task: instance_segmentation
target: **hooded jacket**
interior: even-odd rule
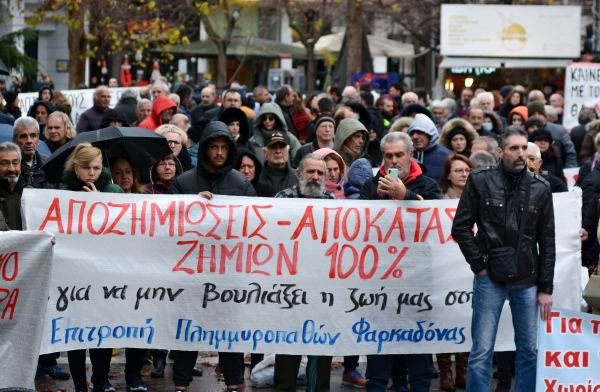
[[[121,99],[119,104],[115,106],[115,109],[121,111],[125,116],[127,120],[125,124],[128,126],[133,123],[137,122],[138,118],[136,112],[138,102],[136,98],[132,97],[121,98]]]
[[[413,159],[419,163],[424,164],[427,170],[425,175],[438,183],[443,169],[444,161],[448,155],[453,153],[450,150],[438,144],[439,135],[434,123],[428,117],[423,114],[417,114],[407,132],[410,136],[413,131],[420,131],[430,136],[429,144],[423,152],[421,152],[414,150]]]
[[[219,116],[218,120],[229,126],[229,124],[238,120],[240,127],[237,139],[235,139],[236,146],[239,148],[244,148],[249,150],[255,152],[251,142],[250,141],[250,133],[247,116],[243,110],[233,107],[229,107],[224,110]]]
[[[148,129],[154,131],[160,126],[162,125],[162,120],[160,116],[160,113],[170,108],[174,109],[173,110],[173,114],[175,114],[177,110],[177,106],[172,100],[164,96],[160,96],[155,99],[153,104],[152,109],[150,116],[139,124],[136,126]]]
[[[389,132],[401,132],[404,127],[409,128],[412,124],[414,120],[412,117],[400,117],[394,121],[389,128]]]
[[[297,152],[300,149],[301,145],[297,138],[289,132],[285,119],[278,104],[272,103],[265,103],[260,107],[256,120],[253,125],[253,135],[250,140],[255,151],[263,152],[261,151],[264,146],[264,140],[271,132],[276,131],[286,132],[290,140],[290,146],[289,163],[293,162]],[[265,130],[262,126],[263,115],[272,114],[278,118],[280,128],[276,128],[277,126],[270,131]],[[256,156],[263,165],[266,159],[263,154],[260,153]]]
[[[356,160],[349,169],[347,175],[348,181],[344,183],[344,194],[346,199],[358,199],[360,194],[361,189],[366,181],[373,177],[373,170],[369,162],[364,158]]]
[[[586,133],[583,139],[581,146],[579,157],[579,163],[583,163],[595,154],[596,150],[594,143],[594,139],[596,135],[600,132],[600,120],[592,121],[585,125],[585,129]]]
[[[333,147],[332,149],[342,157],[346,167],[351,167],[352,163],[356,160],[364,157],[368,149],[370,139],[369,137],[369,133],[362,123],[361,124],[358,120],[346,118],[340,122],[336,130]],[[358,154],[350,152],[348,148],[344,146],[344,143],[350,136],[359,131],[365,134],[364,142]],[[346,181],[348,177],[344,176],[342,180]]]
[[[31,105],[30,109],[32,112],[32,117],[35,118],[35,113],[37,109],[38,106],[41,105],[45,107],[48,112],[48,116],[56,110],[55,106],[52,102],[40,100]],[[45,133],[45,128],[47,124],[46,122],[45,124],[41,125],[39,125],[39,137],[40,141],[44,141],[46,140]]]
[[[171,186],[169,190],[169,194],[197,194],[204,191],[208,191],[217,195],[248,196],[256,196],[256,193],[250,182],[239,172],[234,167],[237,157],[237,148],[228,127],[223,123],[218,121],[214,121],[207,125],[203,133],[199,143],[197,167],[180,175]],[[211,139],[225,138],[229,145],[228,155],[224,164],[219,170],[212,172],[209,168],[206,162],[206,149]]]
[[[145,189],[147,194],[167,194],[171,184],[174,182],[177,177],[183,173],[183,169],[181,164],[179,160],[175,156],[175,178],[168,184],[163,183],[160,179],[157,170],[157,164],[153,165],[151,171],[151,183],[146,185]]]
[[[128,127],[128,121],[126,115],[121,110],[115,109],[109,109],[106,113],[102,120],[100,124],[100,129],[108,128],[110,121],[119,121],[123,124],[122,127]]]
[[[342,158],[338,153],[331,149],[327,148],[323,148],[315,151],[314,153],[324,158],[329,154],[333,154],[337,156],[341,160],[340,173],[339,179],[337,183],[332,183],[326,176],[325,181],[325,189],[331,192],[339,199],[345,199],[344,188],[344,179],[346,176],[346,167],[344,162]]]
[[[451,150],[451,141],[450,137],[449,137],[453,130],[460,127],[464,129],[467,135],[467,147],[465,151],[470,151],[470,147],[475,139],[479,136],[476,131],[471,124],[467,121],[463,119],[459,118],[455,118],[445,123],[440,133],[438,144],[441,146]]]
[[[29,117],[35,118],[35,104],[40,101],[44,101],[41,99],[41,95],[44,90],[48,90],[50,93],[50,98],[47,102],[51,102],[53,97],[53,92],[51,87],[47,85],[41,85],[38,91],[38,96],[28,110],[27,115]]]
[[[274,197],[277,193],[271,185],[265,182],[261,182],[260,178],[263,172],[263,167],[253,151],[242,147],[238,149],[237,158],[235,168],[239,171],[242,163],[243,157],[247,156],[254,162],[255,168],[255,174],[254,178],[251,183],[255,190],[258,197]]]

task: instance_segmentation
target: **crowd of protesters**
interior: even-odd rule
[[[332,83],[324,93],[302,95],[290,86],[281,86],[272,97],[264,86],[257,86],[250,95],[237,83],[218,95],[214,85],[194,87],[179,82],[173,86],[161,79],[140,91],[125,90],[114,110],[109,108],[110,92],[106,85],[95,88],[94,105],[80,116],[74,127],[68,102],[61,92],[53,89],[51,77],[38,84],[39,96],[25,115],[19,109],[18,90],[4,91],[0,122],[12,127],[12,141],[0,144],[0,230],[22,230],[20,199],[24,188],[66,189],[71,191],[152,194],[196,194],[210,200],[214,195],[323,199],[408,200],[461,199],[452,233],[476,276],[475,287],[485,291],[496,284],[487,278],[477,246],[502,245],[501,237],[519,238],[520,221],[511,216],[511,231],[481,221],[482,214],[505,223],[502,213],[477,204],[478,193],[501,192],[508,186],[524,187],[526,177],[532,175],[531,200],[540,208],[539,217],[545,240],[535,252],[535,276],[521,277],[517,289],[497,284],[496,303],[509,296],[518,303],[525,295],[537,297],[544,318],[552,293],[553,249],[547,242],[554,235],[551,193],[568,191],[563,169],[581,166],[578,184],[583,190],[583,264],[593,269],[600,251],[596,237],[600,209],[600,122],[594,108],[582,108],[578,126],[568,131],[560,125],[564,101],[559,92],[548,96],[541,91],[511,85],[491,92],[463,88],[458,99],[431,100],[424,88],[408,92],[403,84],[393,83],[388,94],[378,94],[367,84],[342,88]],[[457,386],[472,391],[489,390],[494,342],[482,338],[491,322],[497,329],[498,319],[485,321],[484,311],[474,306],[473,352],[437,355],[438,373],[429,354],[395,355],[368,355],[366,375],[358,369],[358,356],[344,356],[343,382],[372,391],[385,391],[391,375],[394,391],[429,391],[432,377],[440,377],[441,390],[453,392]],[[78,145],[67,160],[59,183],[49,181],[41,167],[49,158],[41,148],[45,146],[51,155],[80,134],[112,126],[146,128],[165,137],[173,153],[155,162],[145,184],[134,160],[128,156],[112,157],[107,164],[101,150],[88,143]],[[126,349],[126,383],[131,390],[147,390],[140,373],[145,359],[153,358],[152,377],[164,377],[167,354],[172,357],[175,389],[184,390],[202,370],[195,368],[198,352]],[[37,375],[73,380],[77,392],[87,390],[85,372],[85,349],[68,352],[70,375],[56,364],[59,353],[40,355]],[[301,355],[276,355],[274,380],[276,391],[294,391]],[[89,349],[93,370],[93,392],[114,390],[108,377],[112,349]],[[220,352],[219,363],[228,391],[236,391],[243,377],[244,354]],[[308,356],[311,390],[328,391],[332,356]],[[517,352],[517,374],[535,384],[535,347],[531,347],[533,331],[528,331]],[[498,392],[509,391],[515,353],[496,353]],[[475,223],[486,236],[475,239],[471,230]],[[252,354],[251,367],[262,361],[262,354]],[[520,200],[512,187],[510,202],[511,206]],[[456,365],[455,378],[452,374],[452,354]],[[526,245],[532,249],[537,245],[530,240]],[[397,177],[391,175],[389,169],[396,169]]]

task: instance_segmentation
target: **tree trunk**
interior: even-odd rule
[[[351,82],[351,74],[354,72],[361,72],[362,56],[362,12],[360,0],[348,0],[347,36],[347,51],[346,74],[346,80],[345,85],[349,85]]]
[[[85,6],[83,1],[77,6],[69,11],[69,18],[72,23],[68,31],[69,65],[69,89],[76,89],[78,85],[85,82],[85,71],[87,47],[87,40],[85,36]]]
[[[218,73],[217,82],[216,86],[219,94],[227,89],[227,57],[226,53],[227,47],[221,42],[217,44],[218,58]]]
[[[314,51],[314,42],[306,43],[305,45],[307,52],[308,61],[307,68],[307,91],[311,91],[316,89],[316,63]]]

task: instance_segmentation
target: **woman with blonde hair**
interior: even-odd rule
[[[66,162],[63,181],[66,186],[65,190],[75,191],[94,192],[123,193],[122,187],[111,183],[111,176],[109,170],[102,167],[102,151],[88,143],[82,143],[76,147]],[[112,353],[112,348],[97,348],[88,350],[93,369],[92,379],[93,387],[92,392],[103,392],[113,387],[108,380],[108,375]],[[85,350],[68,351],[68,358],[69,366],[76,392],[87,391],[86,368],[86,355]]]
[[[76,137],[77,135],[75,128],[68,116],[68,115],[62,112],[55,111],[49,115],[44,132],[46,139],[43,143],[46,143],[52,153],[65,144]]]
[[[175,125],[161,125],[155,131],[156,133],[165,137],[173,153],[178,159],[182,166],[184,172],[194,168],[189,152],[187,151],[188,137],[186,133]]]

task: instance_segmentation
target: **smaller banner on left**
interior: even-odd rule
[[[34,381],[42,335],[52,266],[52,243],[53,233],[34,231],[27,232],[11,231],[0,233],[0,389],[17,387],[35,389]]]

